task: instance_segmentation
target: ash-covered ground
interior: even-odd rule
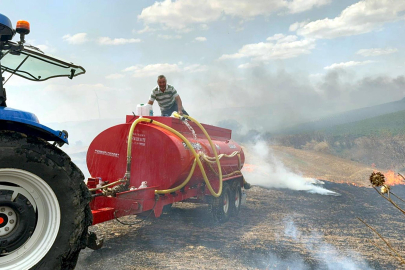
[[[96,251],[86,249],[82,251],[77,265],[77,269],[191,269],[393,269],[402,267],[397,261],[371,244],[375,240],[382,245],[381,241],[364,225],[356,217],[362,218],[375,228],[401,252],[405,254],[403,237],[405,232],[403,224],[405,217],[372,189],[344,184],[325,182],[324,187],[340,194],[340,196],[322,195],[284,189],[267,189],[255,187],[247,191],[247,205],[243,207],[238,217],[232,218],[225,224],[213,224],[207,205],[198,205],[187,203],[176,203],[171,212],[156,219],[150,219],[138,225],[127,226],[111,221],[91,227],[92,231],[105,238],[104,247]],[[405,187],[397,186],[392,189],[398,195],[405,199]],[[127,217],[122,220],[131,223],[141,218]]]

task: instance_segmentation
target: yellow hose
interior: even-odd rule
[[[235,170],[237,171],[234,171],[231,173],[224,175],[222,175],[222,178],[226,178],[232,176],[232,175],[241,174],[241,171],[239,170]],[[210,163],[207,163],[211,171],[218,176],[219,176],[219,175],[214,169]]]
[[[218,167],[219,183],[219,189],[218,193],[214,193],[216,192],[212,189],[212,187],[209,183],[208,179],[206,180],[204,176],[204,179],[207,184],[207,186],[211,193],[214,197],[218,197],[221,195],[222,191],[223,183],[222,168],[221,168],[217,152],[215,147],[209,135],[206,131],[204,127],[196,120],[190,116],[186,115],[182,116],[175,112],[174,111],[173,116],[179,119],[183,117],[187,119],[189,119],[199,127],[206,137],[210,145],[215,157],[216,162]],[[203,174],[205,177],[205,170]]]
[[[218,159],[221,159],[223,157],[230,158],[240,154],[240,152],[239,151],[235,151],[229,155],[225,154],[222,154],[218,155]],[[215,157],[211,157],[204,154],[203,158],[208,162],[212,162],[209,160],[215,160]]]
[[[125,175],[129,176],[130,174],[131,158],[132,148],[132,144],[131,139],[133,135],[134,130],[137,124],[141,122],[147,122],[156,124],[168,130],[171,129],[171,128],[157,121],[154,121],[150,119],[144,118],[139,118],[133,122],[130,129],[129,134],[127,145],[127,171]],[[171,189],[165,190],[155,190],[155,194],[165,194],[174,192],[180,189],[186,185],[191,178],[192,174],[194,173],[196,162],[198,158],[195,157],[194,162],[191,169],[189,174],[185,181],[180,185],[177,187]],[[194,150],[188,140],[181,134],[174,130],[172,132],[183,140],[189,148]],[[127,177],[128,181],[130,179]],[[178,134],[175,133],[177,132]]]
[[[213,189],[208,179],[203,166],[199,158],[199,156],[195,151],[190,142],[182,134],[168,126],[154,120],[146,118],[139,118],[132,123],[129,133],[127,145],[127,170],[125,174],[125,178],[129,181],[130,177],[131,158],[132,150],[132,138],[134,130],[137,124],[141,122],[148,122],[154,124],[167,130],[171,132],[177,136],[184,141],[194,156],[195,158],[193,166],[186,180],[180,185],[172,189],[166,190],[156,190],[155,193],[158,194],[165,194],[174,192],[180,189],[186,185],[190,179],[194,171],[195,167],[195,163],[197,163],[200,169],[205,182],[212,196],[217,197],[221,196],[222,190],[222,173],[217,153],[209,136],[203,127],[198,123],[196,123],[202,130],[207,137],[214,152],[216,159],[217,164],[219,169],[220,185],[218,192],[216,193]],[[190,118],[193,122],[197,120]]]
[[[203,153],[202,158],[207,162],[212,163],[216,163],[215,157],[211,157],[204,154]],[[231,158],[237,155],[239,155],[239,151],[236,151],[231,154],[232,155],[220,154],[218,157],[219,160],[224,157],[229,158]]]
[[[115,185],[119,183],[126,182],[126,180],[120,179],[120,180],[113,182],[109,184],[104,185],[104,186],[94,188],[88,189],[90,192],[95,191],[102,189],[104,189],[111,186]]]
[[[174,188],[165,190],[155,190],[155,194],[165,194],[172,193],[182,188],[188,183],[191,178],[193,174],[197,163],[196,160],[198,159],[194,159],[194,161],[192,167],[188,176],[184,182],[180,185]]]
[[[235,156],[236,154],[238,158],[238,170],[234,171],[231,173],[224,175],[221,176],[224,178],[226,178],[236,174],[241,174],[241,162],[240,153],[239,151],[235,151],[229,155],[225,154],[222,154],[217,157],[220,159],[223,157],[230,158]],[[203,152],[202,157],[207,163],[212,172],[215,173],[218,177],[218,173],[215,171],[211,165],[211,163],[216,163],[216,161],[211,160],[216,158],[214,157],[210,157],[206,155]]]

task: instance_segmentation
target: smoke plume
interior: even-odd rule
[[[292,217],[289,217],[284,220],[284,238],[287,238],[297,243],[303,244],[310,254],[319,260],[321,270],[322,269],[345,270],[366,269],[370,269],[366,262],[355,252],[351,250],[346,252],[352,257],[345,256],[342,252],[337,250],[336,247],[324,241],[324,235],[316,232],[306,233],[301,232],[295,225]],[[294,269],[307,269],[303,267],[297,267]]]
[[[338,196],[338,193],[328,190],[322,187],[323,182],[316,179],[309,178],[305,178],[293,172],[287,168],[285,166],[281,161],[277,159],[267,143],[262,140],[258,140],[257,142],[251,145],[247,145],[245,148],[246,157],[245,166],[243,171],[245,178],[250,184],[260,186],[266,188],[284,188],[288,189],[306,191],[310,193],[314,193],[324,195],[333,195]]]

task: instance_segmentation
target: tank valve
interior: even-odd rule
[[[139,187],[140,188],[147,188],[148,186],[147,185],[147,181],[143,181]]]

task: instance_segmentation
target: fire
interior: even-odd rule
[[[244,163],[243,170],[246,172],[250,173],[254,173],[257,175],[255,176],[271,177],[271,176],[268,171],[267,171],[261,167],[257,165]]]
[[[389,185],[390,186],[400,185],[404,185],[405,183],[404,179],[393,171],[389,170],[388,172],[384,173],[383,173],[385,177],[385,184]]]
[[[244,170],[248,172],[253,172],[257,167],[256,165],[250,164],[245,163],[243,167]]]

